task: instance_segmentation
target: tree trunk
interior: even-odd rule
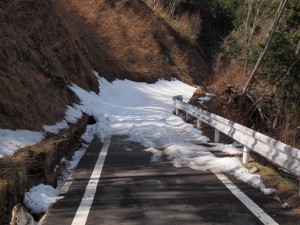
[[[251,30],[248,37],[247,36],[247,31],[248,29],[246,27],[246,38],[245,45],[246,43],[245,52],[246,52],[245,59],[244,73],[245,79],[248,73],[249,51],[252,38],[253,35],[256,28],[258,24],[258,18],[261,7],[264,1],[265,0],[261,0],[261,1],[257,3],[255,16],[254,19]],[[249,14],[252,9],[251,3],[249,3],[248,13],[247,18],[247,26],[248,24],[250,14],[249,16]]]
[[[252,72],[243,89],[243,90],[242,94],[245,95],[251,87],[252,83],[253,83],[253,79],[256,73],[258,68],[262,62],[263,59],[270,46],[271,40],[275,31],[281,16],[284,10],[284,8],[288,0],[282,0],[280,4],[274,20],[271,28],[269,36],[267,40],[266,45],[259,58]]]

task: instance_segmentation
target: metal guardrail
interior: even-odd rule
[[[220,138],[219,131],[220,131],[230,137],[244,146],[243,155],[243,163],[247,163],[249,160],[249,154],[250,150],[252,150],[271,161],[287,170],[293,174],[300,178],[300,150],[292,147],[283,143],[251,129],[229,120],[191,105],[186,103],[182,101],[182,96],[174,96],[173,99],[176,112],[176,115],[179,115],[179,109],[185,111],[186,115],[186,119],[192,116],[197,119],[197,128],[200,128],[202,122],[203,122],[215,128],[215,142],[219,142]],[[299,192],[300,195],[300,189]]]

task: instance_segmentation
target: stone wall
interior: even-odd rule
[[[57,165],[59,165],[63,157],[70,158],[75,150],[77,150],[80,146],[80,138],[85,131],[89,116],[85,115],[75,124],[70,124],[70,128],[62,131],[56,135],[49,135],[39,144],[19,150],[14,156],[2,158],[0,160],[0,224],[8,224],[11,216],[11,211],[14,205],[19,202],[23,202],[24,194],[33,186],[42,183],[51,185],[55,187],[59,174],[59,170],[57,170]]]

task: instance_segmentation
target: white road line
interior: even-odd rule
[[[221,174],[215,173],[215,174],[225,185],[247,208],[264,224],[267,225],[277,225],[279,224],[275,221],[265,212],[255,203],[247,196],[232,182],[223,174]]]
[[[72,225],[82,225],[86,224],[86,221],[93,201],[96,191],[97,186],[100,178],[105,160],[110,142],[110,138],[104,139],[104,143],[99,155],[92,174],[88,183],[87,187],[80,205],[73,220]]]

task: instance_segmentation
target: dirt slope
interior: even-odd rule
[[[142,0],[137,0],[133,1],[125,0],[112,1],[108,0],[89,1],[83,0],[60,0],[56,2],[56,8],[60,11],[62,16],[68,20],[68,22],[81,31],[80,36],[84,40],[88,47],[86,54],[92,64],[101,74],[109,79],[119,78],[123,79],[127,78],[132,80],[152,82],[161,78],[168,79],[175,77],[190,83],[198,83],[202,81],[201,75],[208,75],[208,69],[200,53],[193,47],[185,41],[181,39],[177,33],[161,18],[156,15]]]
[[[73,82],[89,90],[93,90],[97,91],[96,79],[91,72],[89,63],[84,59],[74,39],[72,34],[57,16],[50,1],[46,0],[34,1],[36,0],[20,1],[2,0],[0,3],[0,24],[1,22],[0,42],[0,128],[7,128],[14,129],[18,128],[27,129],[39,129],[42,124],[48,124],[56,122],[61,119],[68,104],[74,101],[74,96],[67,90],[67,85]]]
[[[117,78],[140,81],[153,82],[160,78],[167,79],[174,77],[190,83],[200,83],[209,72],[200,52],[181,39],[178,34],[151,10],[143,1],[73,0],[32,0],[20,1],[1,0],[0,5],[0,116],[0,128],[40,130],[43,124],[52,124],[62,119],[67,105],[77,100],[68,89],[68,85],[74,83],[88,90],[98,91],[97,82],[92,73],[92,68],[110,80]]]

